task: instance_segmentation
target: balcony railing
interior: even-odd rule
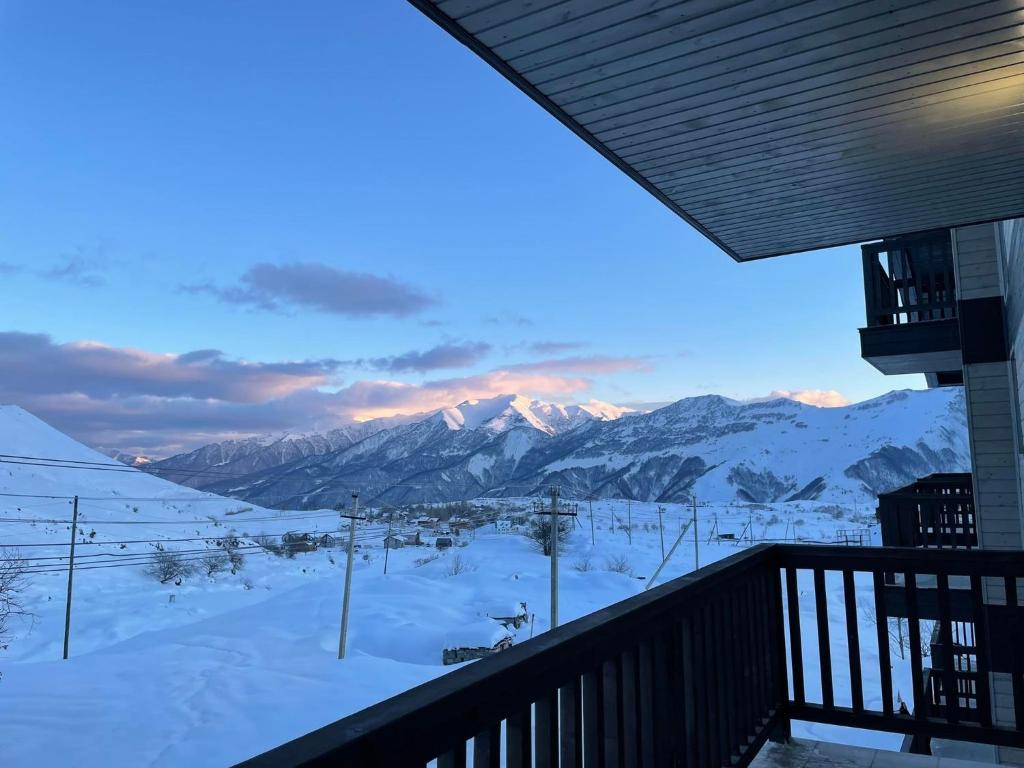
[[[886,546],[937,548],[973,548],[978,546],[971,473],[943,473],[930,475],[904,487],[878,497],[878,514],[881,527],[882,543]]]
[[[956,318],[955,281],[951,239],[948,229],[939,231],[887,239],[862,246],[867,317],[867,327],[893,325]]]
[[[761,545],[573,622],[369,708],[248,761],[251,766],[423,766],[436,759],[438,767],[465,766],[470,752],[475,766],[685,766],[697,768],[748,764],[769,736],[786,737],[791,719],[1024,748],[1024,624],[1018,604],[1018,580],[1024,577],[1024,553],[784,545]],[[976,672],[972,697],[943,697],[941,708],[927,708],[935,690],[923,665],[921,633],[937,620],[941,691],[958,690],[953,622],[971,622]],[[904,714],[894,703],[889,618],[907,619],[912,710]],[[993,671],[1009,679],[1009,696],[1002,690],[1000,711],[993,711],[990,678]],[[841,595],[842,621],[829,622],[836,595]],[[885,586],[885,573],[902,574],[898,586]],[[847,647],[836,664],[832,648]]]

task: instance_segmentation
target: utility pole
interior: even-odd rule
[[[663,522],[665,511],[664,507],[658,505],[657,509],[659,522],[659,529],[661,549],[662,561],[665,561],[665,554]]]
[[[754,543],[753,531],[752,518],[752,510],[748,510],[748,524],[750,541],[751,545]]]
[[[384,572],[385,576],[387,572],[388,558],[391,545],[390,539],[392,530],[394,511],[392,508],[389,518],[388,527],[385,542],[385,549]],[[475,537],[475,526],[474,528],[474,539]]]
[[[353,568],[356,520],[358,519],[358,504],[359,496],[357,492],[352,494],[353,507],[351,515],[341,515],[349,519],[349,537],[342,611],[338,658],[342,660],[345,656],[348,627],[351,587]]]
[[[694,532],[695,564],[695,570],[699,569],[699,542],[698,531],[697,508],[697,499],[694,493],[692,497],[693,512],[692,521]]]
[[[631,511],[631,500],[627,498],[627,514],[628,536],[628,541],[631,546],[632,543],[632,534]]]
[[[596,545],[596,542],[594,528],[594,522],[592,504],[592,495],[588,500],[589,515],[590,519],[590,523],[592,538],[592,547]]]
[[[63,652],[63,659],[67,661],[69,654],[69,644],[71,613],[71,608],[73,585],[73,575],[76,535],[77,535],[78,505],[78,496],[73,497],[73,515],[69,559],[65,625]]]
[[[550,547],[550,584],[551,592],[550,629],[558,627],[558,542],[559,524],[557,507],[559,494],[559,487],[553,485],[550,489],[551,502],[550,515]]]

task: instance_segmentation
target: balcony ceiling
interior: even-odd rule
[[[740,261],[876,239],[885,236],[1024,215],[1024,0],[885,0],[748,0],[409,0],[680,216]]]

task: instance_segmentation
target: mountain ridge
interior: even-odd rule
[[[763,502],[807,498],[863,501],[930,472],[967,470],[970,466],[962,389],[897,390],[865,402],[837,408],[821,408],[785,398],[742,403],[716,394],[686,398],[650,412],[582,413],[509,394],[437,411],[425,418],[379,429],[367,421],[362,438],[222,479],[199,476],[186,480],[193,486],[267,505],[328,506],[345,501],[351,491],[360,491],[365,503],[402,503],[461,500],[481,496],[524,496],[540,494],[550,483],[562,486],[564,496],[688,502],[692,497]]]

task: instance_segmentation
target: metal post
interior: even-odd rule
[[[342,660],[345,656],[348,627],[351,587],[354,555],[356,517],[358,516],[358,494],[354,492],[352,496],[353,504],[353,513],[349,518],[349,538],[342,611],[338,658]]]
[[[73,498],[73,515],[69,559],[68,577],[66,607],[65,626],[63,650],[63,659],[68,659],[69,653],[69,644],[71,613],[71,608],[73,585],[73,575],[75,548],[75,544],[77,532],[78,506],[78,498],[77,495]]]
[[[592,498],[588,500],[589,513],[592,538],[592,547],[596,545],[596,541],[594,529],[594,522],[592,506]]]
[[[628,542],[631,546],[632,542],[632,534],[631,511],[631,500],[627,498],[627,514],[628,536]]]
[[[556,486],[551,486],[550,490],[551,498],[550,521],[551,528],[550,539],[550,575],[551,597],[550,626],[552,630],[558,626],[558,540],[559,526],[557,505],[560,489]]]
[[[385,549],[384,572],[385,576],[387,572],[388,559],[390,548],[390,540],[392,529],[394,510],[392,509],[389,518],[387,533],[385,541]],[[474,529],[474,535],[475,533],[475,527]]]
[[[695,570],[699,569],[699,540],[698,533],[697,510],[697,500],[695,495],[692,496],[693,512],[692,520],[694,532],[695,564]]]
[[[662,561],[664,561],[665,557],[664,537],[663,524],[665,510],[662,506],[657,507],[659,523],[659,529],[661,549]]]

